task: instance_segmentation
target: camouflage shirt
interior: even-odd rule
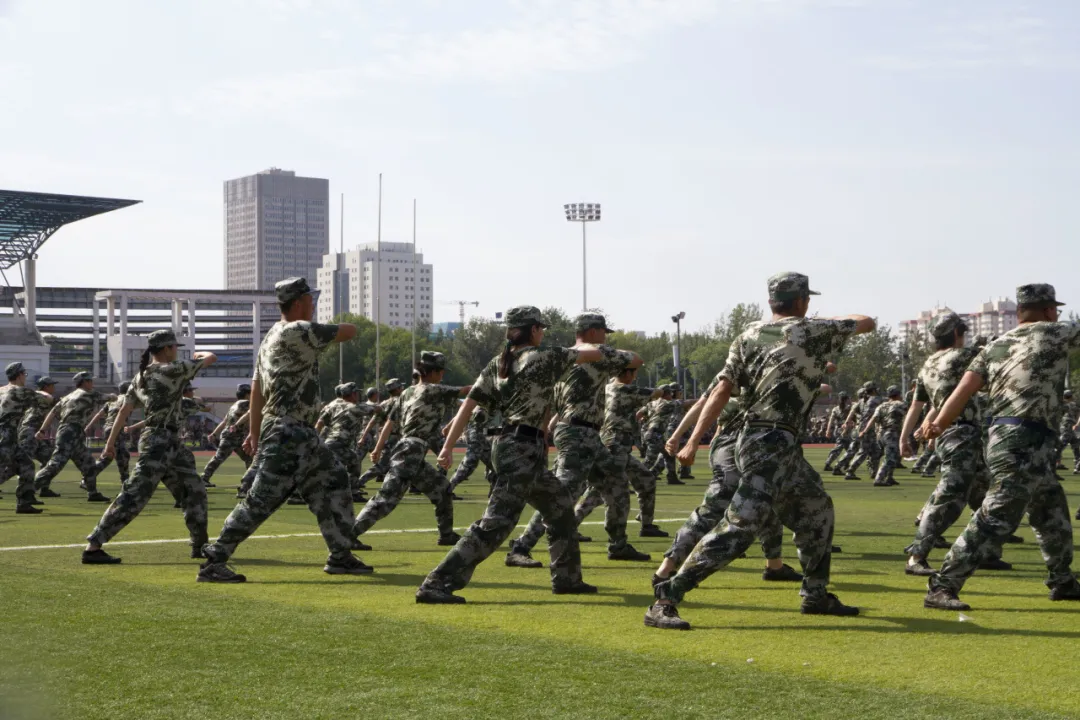
[[[25,428],[30,428],[35,432],[39,430],[49,410],[56,402],[55,398],[47,393],[37,391],[35,394],[35,400],[27,409],[23,415],[21,420],[20,427]]]
[[[144,409],[146,426],[150,428],[163,427],[178,429],[186,415],[182,414],[183,387],[192,379],[202,367],[202,361],[190,360],[179,360],[169,363],[152,363],[141,373],[135,376],[125,397],[125,404]]]
[[[196,398],[181,397],[181,417],[185,420],[201,412],[209,412],[209,406],[200,399]]]
[[[940,350],[931,355],[926,361],[917,378],[915,399],[921,402],[928,403],[935,408],[940,409],[959,383],[972,360],[979,351],[979,347],[965,347]],[[980,408],[973,398],[967,405],[958,420],[977,425],[981,424]]]
[[[842,408],[840,405],[835,405],[829,412],[826,428],[827,430],[830,423],[833,431],[833,432],[839,435],[843,435],[843,426],[851,407]]]
[[[866,428],[880,405],[884,402],[884,399],[876,395],[865,397],[860,403],[861,409],[858,422],[858,428],[860,431]]]
[[[648,402],[654,390],[634,385],[620,383],[613,379],[605,387],[604,419],[601,431],[601,440],[606,443],[623,435],[633,435],[636,431],[634,416],[637,411]]]
[[[103,431],[107,437],[113,426],[120,410],[124,406],[126,396],[122,396],[111,402],[107,403],[106,408],[105,418],[103,426]]]
[[[239,436],[246,436],[250,423],[250,419],[245,419],[242,424],[237,424],[237,420],[249,412],[250,404],[250,400],[242,399],[234,403],[227,412],[224,422],[224,427],[221,433],[223,437],[228,436],[234,437]],[[235,425],[235,430],[230,433],[229,428]]]
[[[37,391],[33,389],[9,384],[0,388],[0,428],[5,428],[13,430],[17,428],[21,419],[29,408],[36,402]]]
[[[337,337],[338,325],[313,323],[305,321],[278,321],[268,332],[259,349],[255,373],[264,401],[263,416],[289,417],[313,426],[317,418],[320,398],[318,355]]]
[[[60,399],[59,404],[59,425],[68,424],[84,428],[100,406],[107,401],[114,400],[115,396],[108,396],[96,390],[88,391],[81,389],[77,389]]]
[[[496,356],[482,371],[468,396],[491,412],[500,411],[506,425],[523,425],[539,428],[553,399],[553,388],[562,375],[576,363],[579,353],[576,348],[525,346],[514,351],[509,376],[504,379],[499,377],[498,370],[500,357]]]
[[[967,369],[983,378],[990,398],[990,413],[992,417],[1016,417],[1043,424],[1049,428],[1056,428],[1060,419],[1062,396],[1068,365],[1068,350],[1080,347],[1080,324],[1053,322],[1034,322],[1021,325],[986,345],[976,356]]]
[[[675,400],[665,400],[661,398],[650,402],[647,406],[647,418],[645,428],[647,432],[661,432],[667,429],[671,419],[681,408],[681,401]]]
[[[801,433],[816,395],[824,378],[828,356],[839,352],[858,327],[854,320],[833,320],[786,317],[780,319],[752,323],[734,342],[720,376],[743,390],[741,397],[749,420],[782,423]]]
[[[602,361],[574,366],[558,384],[555,390],[558,400],[556,404],[561,420],[568,421],[573,419],[598,425],[604,422],[605,415],[603,406],[605,387],[607,381],[625,370],[633,359],[633,355],[626,351],[620,351],[606,345],[600,345],[596,348],[603,353],[604,357]]]
[[[884,402],[878,406],[872,419],[881,433],[890,432],[894,432],[899,433],[902,429],[908,408],[907,404],[900,400],[890,400]]]
[[[1072,429],[1080,417],[1080,405],[1073,401],[1062,402],[1062,411],[1061,430],[1065,432],[1072,432]]]
[[[389,419],[395,423],[402,437],[414,437],[429,440],[438,435],[448,412],[455,405],[463,387],[422,383],[408,388],[402,393],[400,401],[391,410]]]
[[[741,392],[736,388],[717,419],[716,432],[726,435],[737,435],[743,427],[745,416],[739,396]],[[708,398],[722,379],[722,375],[718,374],[710,383],[701,396]]]
[[[357,442],[361,432],[374,412],[372,406],[358,403],[351,403],[341,398],[337,398],[322,409],[319,419],[324,425],[325,441],[341,441],[351,444]]]

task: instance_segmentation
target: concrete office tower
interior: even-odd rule
[[[328,323],[338,313],[349,312],[389,326],[407,328],[413,327],[415,312],[417,324],[430,326],[432,322],[433,266],[424,262],[423,253],[415,253],[411,243],[381,242],[381,258],[375,244],[364,245],[343,253],[328,253],[322,260],[322,265],[317,275],[317,287],[321,291],[317,308],[317,320]],[[375,279],[378,275],[378,287]]]
[[[324,255],[329,251],[328,179],[299,177],[292,171],[271,168],[253,175],[226,181],[224,185],[225,263],[225,288],[231,290],[271,290],[277,281],[291,276],[304,276],[313,286]]]

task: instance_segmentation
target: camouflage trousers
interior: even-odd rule
[[[449,484],[445,476],[424,460],[429,446],[422,438],[406,437],[397,443],[393,451],[389,470],[377,494],[367,502],[353,524],[352,530],[355,536],[360,536],[395,509],[411,486],[416,486],[435,506],[436,522],[441,538],[453,534],[453,505],[450,495]]]
[[[918,457],[912,468],[912,472],[918,473],[923,471],[934,455],[935,451],[928,442]]]
[[[462,538],[425,580],[423,586],[457,591],[467,585],[477,565],[498,549],[511,533],[527,503],[539,509],[544,518],[549,549],[552,586],[566,586],[582,582],[581,560],[573,511],[575,496],[546,467],[547,447],[543,440],[507,435],[495,439],[491,450],[496,479],[483,516],[469,527]]]
[[[990,429],[986,458],[993,481],[983,502],[946,556],[941,570],[930,579],[930,589],[945,588],[957,593],[981,563],[995,556],[1005,539],[1015,532],[1026,510],[1048,570],[1047,586],[1052,587],[1072,582],[1073,534],[1066,496],[1055,476],[1053,463],[1056,457],[1057,437],[1047,431],[1024,426],[994,425]]]
[[[804,597],[815,599],[824,597],[829,579],[834,518],[833,504],[818,474],[805,460],[796,436],[782,429],[748,427],[740,434],[736,448],[736,460],[741,480],[721,523],[700,540],[675,576],[655,587],[656,598],[680,602],[687,592],[743,554],[761,533],[774,512],[783,525],[792,529],[804,576],[801,593]]]
[[[359,492],[362,488],[360,481],[360,457],[355,443],[346,439],[335,439],[324,442],[326,446],[346,471],[348,476],[351,493]]]
[[[33,462],[23,446],[19,443],[17,427],[0,427],[0,485],[5,482],[13,476],[18,476],[18,482],[16,492],[16,502],[18,506],[26,506],[35,500],[34,485],[34,467]]]
[[[253,457],[251,463],[242,477],[240,485],[238,489],[239,493],[245,493],[249,492],[261,465],[261,452],[262,448],[260,444]]]
[[[936,440],[936,452],[942,459],[942,471],[940,480],[924,506],[919,518],[919,526],[913,542],[905,550],[908,554],[923,558],[928,556],[936,541],[960,516],[970,497],[979,473],[983,451],[982,434],[976,426],[959,424],[949,428]]]
[[[243,448],[244,436],[222,434],[215,455],[206,463],[201,477],[204,483],[209,482],[219,467],[234,453],[242,460],[246,468],[250,467],[252,459]]]
[[[636,458],[632,456],[633,446],[632,437],[613,439],[605,445],[613,460],[616,470],[636,493],[639,510],[638,519],[642,526],[650,526],[654,523],[656,492],[656,476],[652,473]],[[589,483],[585,494],[579,501],[575,509],[575,519],[579,525],[594,509],[604,503],[603,491],[593,483]]]
[[[861,448],[861,443],[854,430],[851,430],[847,442],[847,446],[841,457],[833,464],[833,469],[848,470],[855,458],[860,454]]]
[[[665,556],[678,564],[682,564],[705,535],[716,528],[722,521],[741,480],[736,460],[737,435],[716,433],[710,446],[709,460],[712,473],[712,478],[700,506],[693,511],[678,532]],[[766,521],[762,523],[759,538],[764,556],[768,559],[782,558],[783,528],[774,511],[770,508]]]
[[[385,445],[382,453],[379,462],[373,464],[371,468],[360,476],[358,486],[363,489],[370,480],[375,479],[381,481],[389,470],[390,462],[390,458],[400,438],[396,436],[391,436]]]
[[[862,438],[856,438],[855,441],[858,447],[858,451],[845,468],[847,472],[855,473],[865,460],[871,473],[876,475],[883,452],[881,444],[878,440],[874,433],[870,433]]]
[[[152,496],[159,482],[164,482],[174,497],[182,500],[184,520],[189,532],[190,540],[194,547],[200,547],[207,541],[207,497],[205,488],[196,471],[193,454],[182,446],[178,432],[164,428],[147,428],[141,434],[139,442],[139,454],[132,476],[124,482],[121,492],[106,510],[93,532],[87,538],[91,543],[104,544],[114,537],[140,513]]]
[[[482,462],[486,469],[485,477],[490,478],[492,473],[491,452],[491,444],[483,434],[473,431],[468,434],[465,455],[455,472],[450,482],[451,491],[468,479]]]
[[[1071,427],[1061,433],[1059,437],[1059,449],[1056,461],[1056,465],[1063,464],[1064,460],[1064,453],[1066,448],[1071,448],[1074,461],[1074,470],[1080,471],[1080,438],[1072,431]]]
[[[667,479],[671,480],[677,478],[675,460],[666,450],[664,446],[666,441],[663,433],[660,429],[645,433],[645,451],[644,466],[659,477],[661,470],[666,468]]]
[[[246,539],[285,502],[294,490],[298,490],[317,519],[320,530],[332,558],[343,559],[351,554],[352,530],[352,504],[347,473],[310,425],[289,417],[266,416],[262,424],[258,452],[258,468],[247,497],[241,500],[227,518],[217,540],[205,548],[206,556],[214,562],[225,562],[231,557],[240,543]]]
[[[28,456],[43,466],[48,462],[53,450],[53,442],[46,440],[38,440],[35,433],[41,428],[34,428],[30,426],[20,426],[18,431],[19,443]]]
[[[883,450],[883,456],[874,479],[876,485],[881,485],[892,479],[894,471],[901,463],[900,440],[900,431],[891,431],[882,432],[880,443]]]
[[[130,463],[131,453],[128,445],[128,441],[126,435],[121,435],[118,439],[115,448],[115,460],[119,473],[122,482],[127,480],[130,475]],[[113,463],[114,458],[105,458],[99,457],[96,466],[96,476],[100,476],[100,473]],[[109,435],[111,428],[105,428],[104,432],[106,439]]]
[[[849,450],[852,443],[851,438],[845,435],[841,435],[837,437],[834,447],[830,452],[827,458],[826,463],[827,468],[840,467],[839,465],[834,465],[844,452]]]
[[[555,476],[576,500],[584,494],[587,486],[595,487],[606,505],[605,527],[608,537],[608,548],[611,552],[622,550],[627,544],[626,528],[629,514],[629,493],[626,479],[615,459],[601,441],[598,430],[558,422],[554,435],[555,446],[558,452],[555,467]],[[529,554],[544,533],[544,515],[538,510],[532,517],[524,533],[511,544],[512,551]]]
[[[52,481],[66,465],[70,459],[81,473],[88,492],[96,492],[96,478],[99,470],[86,444],[84,428],[74,424],[64,424],[59,427],[56,438],[55,447],[48,463],[37,472],[34,483],[36,490],[40,491],[50,487]]]

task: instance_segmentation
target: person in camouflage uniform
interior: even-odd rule
[[[404,385],[398,378],[392,378],[387,381],[386,386],[389,397],[383,401],[375,408],[363,434],[372,431],[377,440],[379,430],[385,423],[404,390]],[[385,447],[387,451],[381,454],[378,462],[374,462],[371,468],[361,476],[359,484],[363,488],[371,479],[377,479],[381,482],[389,469],[390,457],[400,437],[399,431],[395,431],[389,436]]]
[[[330,554],[323,570],[329,574],[369,574],[373,570],[352,554],[351,504],[348,474],[314,429],[320,399],[318,355],[333,342],[345,342],[356,335],[355,324],[328,325],[309,321],[315,309],[315,293],[304,278],[294,277],[278,282],[274,287],[282,317],[268,332],[260,346],[256,360],[249,408],[250,426],[244,449],[252,455],[259,450],[258,470],[250,490],[227,517],[217,540],[203,547],[207,562],[199,569],[198,582],[243,583],[247,578],[226,566],[239,544],[249,537],[297,489],[316,518]]]
[[[556,452],[555,475],[577,501],[590,483],[600,492],[606,505],[605,527],[608,537],[608,560],[647,561],[649,556],[638,551],[628,542],[626,528],[629,512],[629,496],[627,480],[620,467],[602,440],[600,431],[604,418],[602,402],[607,381],[628,369],[640,367],[642,361],[636,354],[615,349],[605,344],[610,330],[603,315],[585,312],[574,320],[577,346],[595,345],[605,358],[601,361],[575,366],[556,386],[554,391],[558,420],[554,434]],[[543,567],[529,554],[544,532],[544,518],[537,511],[520,537],[511,543],[505,562],[507,566],[528,567]]]
[[[502,354],[491,361],[482,371],[451,424],[438,464],[447,468],[452,464],[452,449],[464,431],[476,404],[485,407],[489,413],[500,412],[504,423],[491,451],[497,479],[482,518],[472,524],[458,543],[425,579],[416,593],[417,603],[463,603],[465,599],[452,593],[467,586],[477,565],[489,556],[508,538],[527,502],[543,513],[549,548],[552,591],[556,594],[595,594],[597,588],[582,581],[580,555],[573,510],[576,496],[546,468],[547,449],[542,426],[551,404],[555,383],[575,365],[611,360],[611,353],[587,346],[571,348],[541,346],[546,324],[538,308],[523,305],[506,312],[507,340]]]
[[[251,465],[252,457],[243,449],[243,441],[247,434],[248,424],[246,418],[242,423],[240,419],[248,415],[251,391],[250,383],[242,383],[237,386],[236,395],[237,401],[230,407],[222,421],[212,430],[209,437],[217,443],[215,454],[204,467],[201,478],[207,487],[212,487],[211,479],[220,466],[234,453],[243,461],[246,470]]]
[[[803,570],[801,611],[805,614],[856,615],[859,609],[845,606],[828,589],[834,517],[833,504],[819,476],[802,455],[798,441],[828,368],[828,357],[841,351],[849,337],[874,330],[874,320],[864,316],[830,319],[806,318],[811,292],[807,276],[796,273],[780,273],[767,281],[773,319],[752,323],[732,344],[727,361],[685,447],[677,456],[683,464],[693,463],[702,435],[716,423],[733,392],[740,388],[746,420],[736,445],[736,461],[741,480],[721,524],[701,539],[674,576],[654,585],[655,601],[645,615],[644,625],[664,629],[689,629],[689,623],[679,617],[677,606],[689,591],[746,551],[773,512],[792,530]]]
[[[148,335],[148,347],[143,352],[138,373],[132,381],[102,452],[104,458],[114,457],[118,440],[133,409],[142,407],[145,417],[139,440],[139,454],[133,474],[87,538],[88,544],[82,555],[83,564],[115,564],[122,560],[107,553],[102,546],[114,537],[143,510],[160,482],[164,482],[174,496],[181,494],[185,498],[184,519],[189,531],[192,558],[201,557],[201,548],[207,537],[207,493],[196,471],[192,454],[183,447],[180,437],[184,389],[198,372],[216,361],[216,355],[204,352],[194,353],[191,360],[177,360],[179,343],[172,330],[159,330]]]
[[[1026,510],[1048,570],[1049,600],[1080,600],[1080,585],[1072,571],[1073,533],[1065,494],[1054,472],[1061,394],[1067,372],[1069,351],[1080,347],[1080,325],[1058,322],[1060,304],[1052,285],[1032,284],[1017,288],[1018,326],[983,347],[969,365],[961,381],[925,428],[927,437],[940,437],[964,412],[972,396],[985,386],[989,392],[991,424],[985,458],[994,480],[982,504],[946,556],[942,568],[929,579],[925,607],[963,611],[970,608],[957,595],[982,561],[998,551],[1006,537],[1014,533]]]
[[[388,472],[378,493],[366,504],[353,523],[353,532],[358,538],[395,509],[411,486],[416,486],[434,505],[440,546],[454,546],[462,537],[453,531],[453,503],[447,477],[425,461],[432,434],[438,432],[446,412],[462,396],[471,391],[471,386],[450,386],[441,384],[446,369],[446,358],[441,352],[423,351],[420,355],[419,371],[421,376],[420,383],[407,388],[392,409],[382,429],[373,454],[373,460],[377,463],[391,435],[397,433],[401,438],[393,449]]]
[[[16,491],[16,514],[39,514],[43,511],[35,505],[43,504],[34,495],[34,468],[32,460],[19,440],[19,425],[26,412],[41,399],[35,390],[25,387],[27,373],[22,363],[15,362],[8,365],[5,370],[8,384],[0,388],[0,485],[13,476],[19,476]]]
[[[871,381],[867,381],[863,386],[865,395],[858,413],[853,408],[847,420],[847,429],[856,428],[856,444],[858,448],[858,452],[848,465],[844,477],[849,480],[855,480],[859,479],[855,472],[865,460],[872,476],[877,473],[882,453],[882,449],[876,433],[862,434],[883,401],[881,397],[877,395],[877,385]]]
[[[369,425],[362,430],[357,444],[360,477],[359,484],[361,491],[367,485],[362,468],[364,458],[373,450],[376,442],[377,429],[372,427],[369,419]],[[377,410],[380,400],[379,392],[375,387],[368,387],[365,394],[367,400],[364,404],[365,410],[373,416]]]
[[[884,451],[884,458],[880,463],[874,478],[874,485],[881,487],[895,486],[900,484],[893,478],[893,471],[901,465],[900,437],[908,407],[901,397],[901,389],[897,386],[889,386],[886,393],[887,400],[878,406],[864,429],[860,432],[860,440],[876,432],[880,432],[880,443]]]
[[[1059,469],[1066,469],[1063,464],[1064,452],[1068,446],[1072,449],[1074,461],[1073,474],[1080,474],[1080,438],[1077,434],[1077,427],[1080,422],[1080,407],[1073,399],[1073,394],[1071,390],[1066,390],[1063,395],[1062,410],[1062,415],[1059,427],[1059,451],[1055,466]]]
[[[18,431],[20,444],[29,457],[43,466],[48,462],[53,450],[52,443],[44,439],[38,440],[37,435],[48,412],[56,402],[55,380],[47,376],[43,376],[35,382],[38,392],[35,397],[35,401],[26,411],[19,425]]]
[[[357,451],[360,432],[374,411],[370,405],[359,403],[359,388],[352,382],[340,385],[335,388],[336,399],[324,407],[315,426],[327,446],[349,474],[353,502],[362,502],[366,499],[359,481],[360,458]]]
[[[838,397],[838,404],[831,409],[828,414],[825,435],[830,438],[835,438],[835,445],[828,456],[823,470],[830,473],[833,469],[833,463],[839,459],[842,453],[848,449],[851,444],[851,434],[845,427],[845,420],[851,404],[847,392],[839,392]]]
[[[100,418],[104,418],[103,433],[104,438],[108,438],[120,410],[124,404],[126,395],[130,387],[130,382],[125,381],[118,384],[118,395],[116,399],[105,404],[87,424],[86,435],[90,434],[92,428]],[[115,450],[115,459],[122,484],[127,481],[130,475],[130,459],[131,455],[127,440],[127,428],[121,430],[122,437],[118,440]],[[99,457],[95,470],[95,475],[98,476],[113,462],[114,458]]]
[[[485,477],[488,481],[490,486],[494,482],[491,458],[492,435],[488,435],[495,432],[491,417],[484,408],[477,406],[473,411],[466,432],[466,451],[465,456],[458,466],[450,482],[450,490],[452,495],[457,486],[469,478],[479,465],[483,463],[485,467]]]
[[[936,451],[942,458],[942,477],[919,516],[915,538],[905,550],[910,556],[904,571],[910,575],[930,576],[934,572],[926,559],[943,534],[959,517],[965,505],[974,494],[973,487],[979,477],[980,461],[983,457],[982,419],[979,403],[972,397],[957,421],[947,429],[935,443]],[[941,313],[933,320],[929,329],[938,348],[926,361],[918,376],[913,404],[908,410],[904,428],[904,438],[913,435],[926,406],[941,407],[956,388],[969,364],[985,343],[979,342],[965,348],[966,324],[955,312]]]
[[[607,383],[605,390],[604,421],[601,430],[601,440],[611,455],[617,469],[637,495],[639,510],[638,519],[641,524],[639,535],[643,537],[668,537],[667,533],[654,524],[656,489],[656,476],[651,472],[632,454],[636,429],[634,423],[635,414],[647,403],[659,397],[661,390],[640,387],[634,384],[638,372],[637,368],[629,368]],[[586,492],[575,508],[575,519],[579,526],[590,513],[604,502],[602,490],[591,482]]]
[[[59,425],[56,436],[55,447],[48,463],[38,471],[35,477],[35,487],[41,497],[60,497],[50,487],[52,481],[66,465],[69,460],[73,461],[83,476],[80,488],[87,490],[89,502],[110,502],[109,498],[97,491],[96,478],[99,470],[86,444],[85,436],[88,423],[99,405],[116,400],[115,396],[103,394],[93,389],[93,379],[89,372],[79,372],[72,378],[76,389],[64,397],[50,410],[37,434],[38,439],[42,439],[53,418],[59,417]]]
[[[678,404],[674,399],[673,384],[661,386],[662,396],[646,405],[644,415],[648,418],[644,424],[644,439],[646,452],[644,462],[645,466],[658,477],[661,469],[666,469],[668,484],[682,484],[677,477],[674,459],[668,454],[664,447],[666,441],[664,434],[669,421],[676,411]]]
[[[864,400],[866,396],[865,390],[861,387],[856,390],[856,400],[849,404],[849,408],[844,414],[838,431],[849,438],[847,447],[842,456],[833,465],[832,472],[833,476],[843,476],[854,458],[859,454],[860,445],[854,436],[853,427],[859,424]],[[854,424],[849,425],[847,421],[853,415]]]

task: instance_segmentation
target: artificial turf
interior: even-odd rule
[[[196,561],[188,559],[183,521],[164,488],[116,541],[172,539],[180,542],[109,546],[125,563],[110,567],[81,566],[76,548],[4,550],[14,547],[80,543],[105,508],[86,503],[70,468],[53,485],[64,497],[49,501],[42,516],[15,516],[11,481],[0,504],[0,717],[79,718],[336,718],[349,716],[470,718],[565,717],[1035,718],[1079,716],[1080,604],[1049,602],[1042,582],[1044,569],[1030,529],[1020,528],[1026,544],[1005,546],[1013,572],[977,574],[961,594],[973,607],[962,623],[958,613],[922,609],[925,581],[902,574],[903,549],[913,534],[912,520],[935,482],[898,471],[899,487],[886,489],[826,476],[838,513],[832,590],[864,611],[858,619],[800,616],[797,585],[761,582],[762,559],[757,548],[690,594],[681,611],[695,625],[691,633],[665,632],[643,627],[641,618],[650,600],[649,578],[668,542],[663,539],[638,539],[631,519],[631,540],[656,563],[608,562],[599,524],[582,528],[597,541],[582,546],[586,579],[601,587],[598,596],[552,596],[547,571],[505,568],[500,551],[478,569],[462,606],[418,606],[412,597],[422,577],[441,559],[430,502],[412,496],[364,538],[375,550],[359,555],[377,570],[367,577],[331,577],[320,572],[326,553],[313,518],[305,507],[283,506],[258,534],[302,536],[247,541],[233,560],[250,582],[232,586],[195,584]],[[708,473],[701,464],[687,487],[659,486],[657,516],[671,533],[700,500]],[[212,537],[231,508],[242,466],[233,459],[219,471],[209,495]],[[467,497],[455,506],[457,526],[465,526],[481,514],[487,491],[480,472],[458,490]],[[118,491],[118,479],[111,467],[99,481],[106,495]],[[1065,486],[1075,507],[1080,479],[1066,475]],[[825,451],[811,448],[806,455],[819,466]]]

